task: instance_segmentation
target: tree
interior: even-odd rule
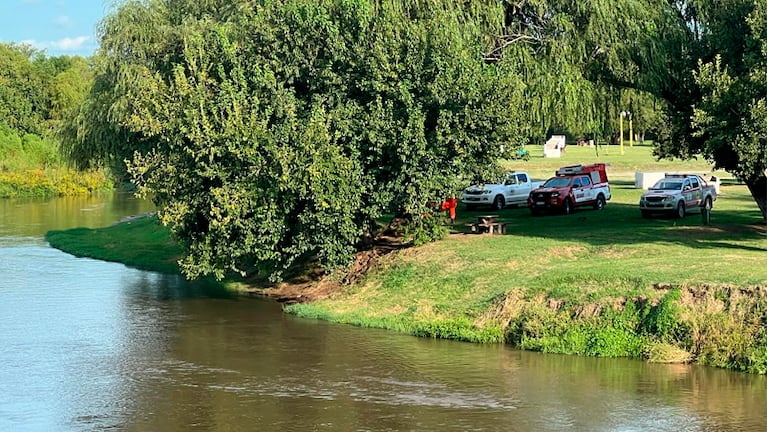
[[[528,99],[540,101],[529,109],[531,123],[541,125],[544,131],[553,126],[575,131],[594,131],[603,135],[610,133],[619,112],[626,109],[627,90],[632,100],[662,101],[663,116],[654,115],[652,121],[658,130],[655,155],[662,158],[688,158],[703,156],[718,168],[726,170],[745,182],[767,221],[767,185],[763,121],[765,54],[764,2],[760,0],[727,0],[714,2],[706,0],[637,1],[587,0],[504,0],[504,30],[488,55],[489,61],[511,57],[526,79]]]
[[[702,11],[705,45],[709,55],[700,60],[694,74],[700,97],[695,106],[692,118],[693,135],[700,140],[700,153],[716,163],[717,167],[732,173],[746,184],[767,223],[767,3],[761,1],[730,0],[710,5]]]
[[[290,0],[285,2],[175,1],[127,1],[103,22],[101,48],[96,57],[96,84],[76,117],[68,123],[65,134],[70,155],[84,165],[97,160],[128,161],[127,168],[142,193],[151,194],[159,206],[159,216],[185,244],[187,253],[181,264],[188,276],[211,274],[220,277],[230,271],[249,273],[255,268],[276,278],[299,258],[314,255],[327,270],[348,264],[360,240],[373,234],[376,219],[386,212],[414,220],[427,210],[426,201],[444,197],[464,180],[493,169],[503,150],[514,151],[529,134],[522,113],[525,108],[520,77],[502,64],[487,64],[482,57],[491,29],[499,27],[499,8],[494,3],[449,1]]]
[[[0,120],[22,135],[28,133],[39,134],[43,132],[43,121],[46,116],[47,88],[40,70],[31,60],[36,53],[32,48],[10,44],[0,44]]]
[[[661,41],[667,31],[666,1],[562,0],[504,0],[504,28],[486,57],[490,61],[502,59],[511,64],[524,77],[526,97],[533,102],[527,111],[530,124],[539,126],[532,132],[540,138],[551,128],[568,130],[581,135],[594,133],[598,136],[606,137],[613,133],[619,113],[627,109],[625,96],[633,94],[633,100],[641,100],[648,91],[656,89],[665,73],[664,46]]]
[[[761,109],[765,95],[764,87],[760,82],[759,71],[764,70],[763,27],[760,10],[764,8],[763,2],[751,0],[726,0],[717,2],[678,0],[668,3],[665,9],[669,18],[667,35],[662,41],[666,67],[652,93],[666,101],[666,128],[660,132],[654,153],[661,158],[689,158],[701,156],[712,162],[717,169],[724,169],[744,181],[767,222],[767,181],[764,170],[767,166],[764,150],[764,130],[760,129]]]

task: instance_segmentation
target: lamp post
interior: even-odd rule
[[[633,147],[634,140],[633,139],[633,116],[631,112],[628,112],[629,122],[629,129],[630,135],[629,137],[630,147]]]
[[[621,111],[620,114],[620,154],[623,155],[624,153],[624,135],[623,122],[623,118],[627,116],[628,113],[625,111]]]

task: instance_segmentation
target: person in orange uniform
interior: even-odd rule
[[[451,197],[445,200],[441,205],[440,209],[443,211],[448,211],[451,224],[454,224],[456,216],[456,210],[458,201],[455,196],[451,196]]]

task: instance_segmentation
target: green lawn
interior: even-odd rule
[[[107,227],[98,229],[78,228],[60,231],[49,231],[46,235],[46,239],[54,248],[58,248],[76,256],[100,259],[105,261],[120,262],[132,267],[153,271],[176,274],[180,271],[177,261],[183,254],[181,246],[171,238],[168,229],[160,225],[155,217],[141,217]]]
[[[503,161],[503,166],[509,169],[526,170],[535,178],[543,180],[551,176],[559,168],[566,165],[595,163],[597,162],[610,164],[608,171],[611,180],[622,182],[630,181],[633,185],[635,171],[691,172],[707,176],[714,174],[723,179],[732,179],[731,175],[723,171],[713,171],[711,164],[701,159],[688,161],[676,160],[656,160],[652,155],[652,147],[646,145],[642,146],[636,144],[632,148],[625,142],[623,155],[621,155],[619,146],[581,147],[569,144],[560,158],[543,158],[543,146],[526,146],[531,156],[530,161],[515,160]]]

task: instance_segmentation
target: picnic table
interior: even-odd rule
[[[477,216],[478,223],[483,224],[489,224],[496,223],[498,218],[498,215],[481,215]]]
[[[477,223],[471,223],[465,224],[470,228],[471,232],[475,233],[504,234],[506,230],[506,223],[498,223],[498,215],[479,215],[477,218]]]

